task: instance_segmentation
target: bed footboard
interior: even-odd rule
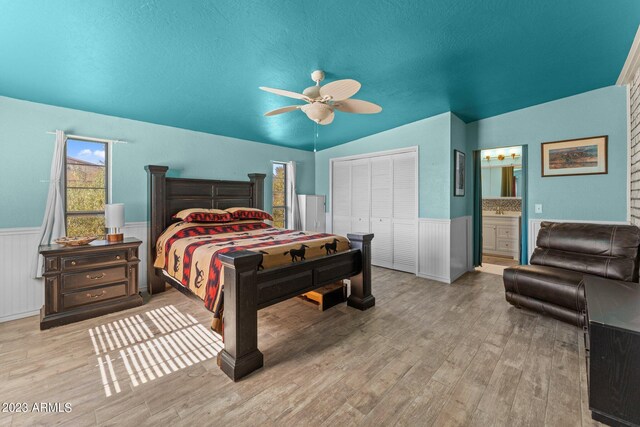
[[[235,381],[262,367],[263,363],[263,356],[257,347],[257,312],[258,308],[257,268],[262,259],[262,255],[255,252],[243,251],[219,255],[224,268],[224,348],[221,353],[220,360],[220,367],[227,376]]]
[[[347,300],[347,305],[361,310],[365,310],[375,305],[375,299],[371,291],[371,242],[374,236],[373,234],[355,233],[346,235],[351,242],[352,249],[359,249],[362,257],[362,268],[360,273],[355,276],[351,277],[351,292]]]
[[[257,268],[262,260],[262,254],[249,251],[241,251],[218,255],[224,267],[224,347],[220,356],[220,364],[222,371],[234,381],[238,380],[263,366],[263,355],[259,350],[257,344],[257,310],[340,279],[351,279],[351,293],[348,299],[348,306],[363,310],[373,307],[376,301],[371,292],[371,242],[373,234],[354,233],[348,235],[353,247],[349,251],[259,272]]]

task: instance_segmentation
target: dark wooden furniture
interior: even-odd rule
[[[639,283],[616,281],[594,276],[585,276],[586,311],[585,342],[589,395],[589,404],[593,419],[614,426],[631,426],[640,425],[640,289]]]
[[[374,235],[358,233],[346,236],[351,240],[352,250],[281,267],[257,271],[263,255],[249,251],[241,251],[221,255],[220,259],[224,266],[224,347],[220,356],[221,369],[235,381],[262,367],[264,358],[257,346],[257,310],[261,309],[320,287],[347,278],[351,278],[351,293],[346,301],[349,306],[365,310],[375,305],[375,299],[371,293],[371,241]],[[155,244],[160,235],[170,223],[172,215],[185,208],[208,208],[251,207],[263,209],[264,203],[264,174],[249,174],[250,181],[225,181],[166,177],[168,166],[145,166],[148,173],[149,254],[148,259],[148,286],[152,293],[163,292],[166,283],[178,287],[153,266],[156,254]]]
[[[39,251],[44,256],[45,303],[41,310],[40,328],[44,329],[90,318],[142,305],[143,301],[138,292],[138,266],[139,262],[138,251],[141,241],[133,238],[127,238],[123,242],[111,243],[104,241],[95,241],[86,246],[66,247],[57,244],[40,246]]]

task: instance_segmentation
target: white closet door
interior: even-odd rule
[[[393,205],[393,160],[391,156],[376,157],[371,159],[371,218],[391,218]]]
[[[394,220],[393,227],[393,269],[414,273],[416,272],[416,259],[417,249],[416,226],[416,222],[409,220]]]
[[[333,233],[344,236],[350,231],[351,227],[351,162],[347,161],[333,162],[332,183],[332,199]]]
[[[351,171],[351,231],[356,232],[363,232],[368,233],[370,229],[370,212],[371,190],[370,185],[371,181],[370,172],[370,159],[352,160]]]
[[[388,268],[393,268],[394,251],[391,218],[371,218],[371,231],[374,235],[374,239],[372,241],[372,264],[375,265]]]
[[[393,268],[393,251],[392,228],[392,220],[393,196],[392,192],[393,188],[393,161],[391,156],[380,156],[371,159],[371,232],[375,235],[372,244],[372,264],[388,268]]]
[[[417,216],[416,184],[417,180],[416,161],[417,153],[405,153],[401,154],[393,155],[393,219],[408,219],[415,220]]]
[[[417,170],[416,165],[417,153],[404,153],[393,155],[393,211],[392,228],[393,250],[393,269],[416,273],[417,246]]]

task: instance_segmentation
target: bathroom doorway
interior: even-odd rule
[[[481,229],[481,261],[477,270],[494,274],[502,274],[503,269],[526,262],[526,254],[523,258],[523,241],[526,237],[523,226],[526,215],[524,205],[526,190],[526,155],[523,155],[523,146],[512,146],[482,150],[476,153],[479,158],[476,163],[480,165],[480,173],[475,175],[481,182],[476,188],[476,192],[481,194],[480,198],[476,193],[475,202],[480,204],[475,210],[482,219],[475,224]]]

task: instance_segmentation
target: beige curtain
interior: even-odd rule
[[[501,192],[501,197],[515,197],[515,189],[514,168],[512,165],[507,167],[502,167]]]
[[[63,175],[66,137],[64,132],[60,130],[56,130],[56,139],[50,174],[49,187],[43,222],[40,228],[39,235],[39,245],[46,245],[50,244],[55,240],[65,235],[66,231],[65,223]],[[38,248],[34,248],[34,261],[32,269],[32,277],[37,278],[42,277],[44,259],[39,254]]]

